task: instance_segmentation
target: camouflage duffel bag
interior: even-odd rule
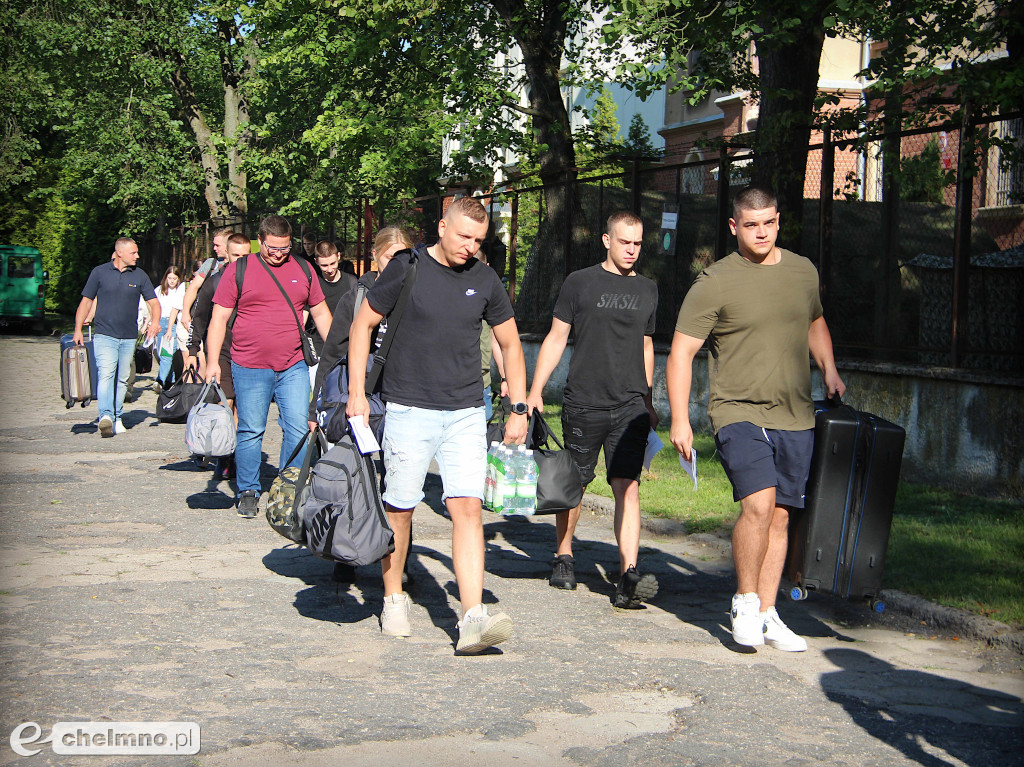
[[[300,512],[309,494],[308,481],[311,467],[328,448],[327,443],[320,429],[316,428],[308,434],[297,446],[274,481],[266,497],[266,518],[272,528],[287,539],[297,543],[305,543]],[[290,466],[302,449],[305,448],[304,457],[300,467]]]

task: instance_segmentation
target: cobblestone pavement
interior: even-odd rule
[[[864,607],[821,597],[779,605],[784,618],[811,643],[806,654],[740,648],[731,642],[726,611],[733,586],[727,541],[709,536],[644,535],[641,568],[657,574],[662,592],[647,609],[619,612],[610,606],[617,556],[608,515],[585,511],[579,530],[579,590],[564,593],[545,585],[554,534],[550,519],[484,517],[487,545],[486,599],[514,617],[516,636],[500,648],[479,657],[456,657],[453,650],[458,607],[450,558],[450,523],[441,515],[437,478],[414,518],[412,638],[381,637],[377,620],[383,590],[376,568],[363,568],[352,586],[333,583],[330,564],[288,544],[261,519],[243,520],[231,508],[230,489],[193,464],[184,446],[183,427],[156,422],[150,376],[140,378],[141,398],[126,410],[127,433],[108,440],[97,437],[94,407],[65,410],[60,399],[56,340],[0,336],[0,728],[0,765],[22,763],[7,740],[20,723],[37,722],[45,739],[56,722],[196,722],[203,744],[196,756],[66,756],[44,743],[27,764],[222,765],[566,765],[1011,765],[1024,763],[1024,665],[1018,652],[940,633],[905,614],[877,616]],[[281,437],[272,417],[264,450],[275,465]]]

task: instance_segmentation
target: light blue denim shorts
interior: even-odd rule
[[[486,468],[486,421],[483,406],[449,411],[427,409],[388,402],[386,406],[383,452],[386,471],[384,501],[397,509],[412,509],[424,498],[423,485],[432,459],[436,458],[444,489],[444,498],[473,497],[483,500]]]

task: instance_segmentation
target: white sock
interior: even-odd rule
[[[468,610],[464,614],[464,618],[468,618],[481,617],[487,615],[487,608],[481,603]]]

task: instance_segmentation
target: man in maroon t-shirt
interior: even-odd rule
[[[308,429],[307,415],[310,393],[308,368],[304,360],[300,336],[303,310],[307,308],[321,336],[326,337],[333,319],[315,274],[291,257],[291,226],[285,218],[271,215],[261,223],[259,233],[260,251],[227,267],[216,292],[207,338],[207,378],[220,377],[219,355],[228,321],[233,311],[237,312],[232,328],[231,365],[238,416],[237,445],[235,455],[239,515],[248,518],[256,516],[260,493],[260,469],[262,446],[271,399],[277,402],[283,435],[279,466],[284,469],[285,463]],[[242,262],[246,263],[241,291],[237,288],[236,271]]]

